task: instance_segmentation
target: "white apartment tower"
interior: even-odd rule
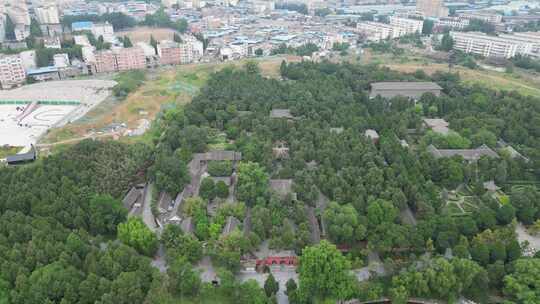
[[[486,57],[493,57],[512,58],[518,54],[527,55],[532,55],[540,50],[540,36],[533,33],[520,33],[516,35],[506,34],[502,34],[498,36],[490,36],[483,33],[475,32],[449,32],[454,41],[454,49],[460,50],[464,52],[476,54]]]

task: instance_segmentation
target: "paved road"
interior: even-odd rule
[[[308,217],[310,224],[311,228],[312,240],[315,244],[319,243],[321,239],[321,234],[319,224],[315,214],[314,208],[312,207],[308,207]]]
[[[521,243],[525,241],[529,242],[529,247],[531,250],[531,254],[540,250],[540,236],[534,236],[528,233],[525,227],[520,223],[518,223],[515,230],[519,241]]]
[[[380,260],[378,253],[371,250],[368,256],[368,266],[358,269],[352,270],[359,282],[369,280],[373,272],[380,276],[384,276],[386,273],[384,266]]]
[[[200,277],[203,283],[204,282],[211,282],[217,278],[217,275],[210,258],[209,256],[204,256],[199,262],[197,266],[197,269],[201,271]]]
[[[319,192],[318,199],[316,203],[316,208],[323,214],[330,201],[329,200],[319,189]],[[322,237],[326,236],[326,226],[324,221],[324,217],[321,217],[321,225],[320,229]]]
[[[84,136],[79,138],[75,138],[47,144],[41,143],[42,144],[37,144],[35,145],[39,148],[49,148],[56,145],[71,144],[72,144],[88,139],[94,139],[112,137],[116,136],[120,136],[122,135],[118,132],[110,132],[112,133],[97,134],[93,134]]]
[[[161,273],[165,273],[167,270],[167,266],[165,250],[163,244],[160,243],[159,249],[151,263],[151,265],[158,269]]]
[[[151,203],[153,187],[153,184],[148,184],[146,188],[145,187],[144,198],[142,216],[143,222],[154,232],[158,232],[159,228],[156,224],[154,217],[151,210]]]
[[[416,218],[415,218],[413,213],[409,206],[406,206],[406,208],[400,212],[400,216],[403,222],[410,225],[415,226],[416,226],[417,222]]]

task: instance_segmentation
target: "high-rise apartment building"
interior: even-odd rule
[[[38,7],[34,9],[34,10],[38,23],[43,24],[59,24],[60,22],[59,14],[58,9],[55,5],[48,5],[46,6]]]
[[[444,1],[442,0],[417,0],[416,3],[416,10],[420,12],[426,17],[433,17],[437,18],[442,17],[447,17],[448,15],[448,10],[444,5]]]

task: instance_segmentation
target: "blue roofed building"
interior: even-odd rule
[[[72,24],[71,27],[72,32],[79,31],[91,31],[93,27],[93,22],[87,21],[81,21],[77,22],[73,22]]]
[[[53,66],[46,66],[48,67],[44,67],[33,69],[28,69],[26,72],[27,76],[37,81],[55,80],[59,80],[60,78],[59,70],[57,67]]]

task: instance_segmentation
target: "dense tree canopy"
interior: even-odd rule
[[[304,249],[300,262],[299,274],[300,284],[300,290],[302,294],[311,298],[323,297],[328,297],[336,299],[347,299],[352,295],[353,289],[353,278],[349,272],[350,265],[346,258],[337,250],[335,246],[323,240],[321,243],[315,246]]]

